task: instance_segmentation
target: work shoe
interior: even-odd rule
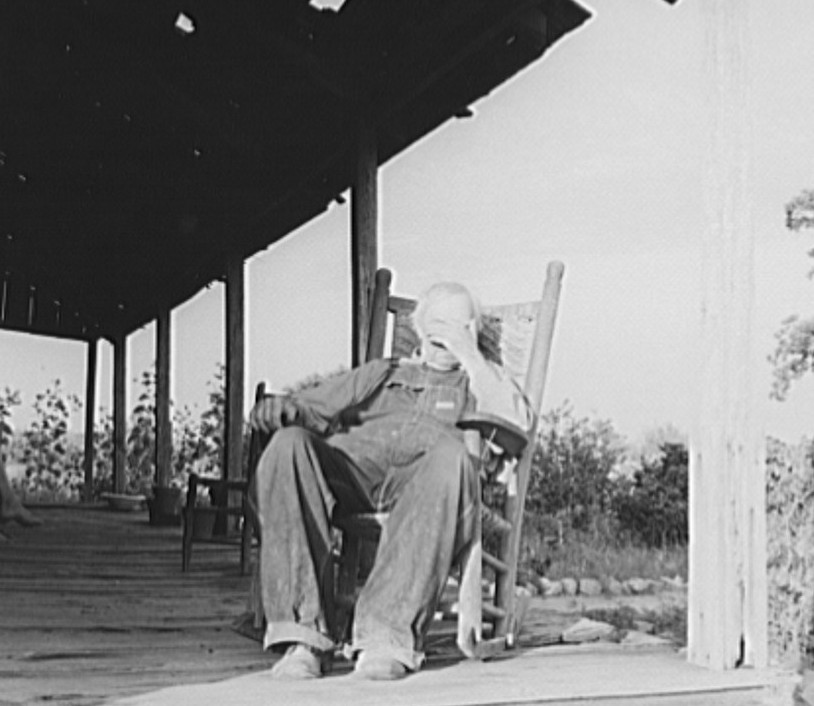
[[[367,651],[362,650],[357,659],[354,671],[354,676],[358,678],[373,680],[395,680],[404,678],[408,672],[407,667],[397,660],[385,654]]]
[[[270,676],[279,679],[301,680],[318,678],[322,676],[322,659],[320,653],[304,644],[296,643],[289,647],[283,656],[270,670]]]

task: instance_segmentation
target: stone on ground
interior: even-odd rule
[[[648,579],[636,578],[631,578],[625,582],[625,585],[633,595],[639,595],[651,592],[654,587],[654,582]]]
[[[610,578],[606,584],[606,590],[608,594],[614,596],[618,596],[623,594],[624,590],[623,584],[615,578]]]
[[[578,584],[576,580],[572,578],[563,578],[561,582],[564,595],[573,596],[577,595],[578,588]]]
[[[619,643],[626,646],[647,646],[668,645],[672,643],[664,638],[636,630],[629,630]]]
[[[549,581],[547,587],[544,589],[543,594],[546,597],[556,597],[561,595],[564,593],[564,589],[563,585],[561,581]]]
[[[598,596],[602,594],[602,585],[598,580],[591,578],[582,578],[579,582],[579,594],[587,596]]]
[[[616,630],[614,626],[604,622],[596,621],[586,618],[582,618],[563,632],[562,636],[563,642],[574,644],[610,639],[614,634]]]

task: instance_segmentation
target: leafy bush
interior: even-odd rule
[[[769,397],[780,401],[786,399],[792,384],[814,369],[814,317],[809,316],[802,318],[796,314],[784,319],[775,335],[776,345],[774,352],[767,358],[773,369],[773,379]],[[786,227],[792,232],[814,228],[814,190],[804,189],[785,205],[786,217]],[[814,259],[814,248],[806,254]],[[814,268],[808,274],[810,280],[814,275]]]
[[[17,406],[21,403],[19,391],[6,387],[0,397],[0,454],[6,454],[11,445],[13,434],[13,429],[10,423],[13,407]]]
[[[225,411],[224,376],[223,366],[219,365],[212,381],[210,381],[209,404],[197,420],[192,410],[187,406],[172,412],[173,448],[170,477],[170,485],[185,489],[191,471],[204,476],[217,476],[221,468]],[[128,423],[125,493],[150,494],[155,476],[155,372],[146,370],[141,377],[141,391]],[[109,489],[111,485],[113,458],[113,431],[112,418],[106,414],[95,430],[95,459],[94,492]]]
[[[767,448],[767,511],[769,607],[769,641],[772,658],[781,662],[814,661],[814,464],[812,460],[812,443],[806,440],[794,447],[769,438]]]
[[[613,492],[613,473],[624,457],[624,447],[621,436],[616,433],[609,421],[576,417],[570,403],[566,402],[541,418],[537,446],[533,458],[526,501],[521,558],[521,564],[540,573],[546,573],[555,546],[589,537],[617,537],[615,518],[610,511]]]
[[[92,498],[98,500],[104,493],[113,491],[112,480],[112,474],[114,450],[113,417],[108,414],[103,414],[100,420],[96,422],[93,432],[93,438],[94,460]]]
[[[17,484],[16,490],[21,494],[24,501],[55,502],[67,502],[77,500],[84,481],[82,463],[83,457],[82,450],[68,438],[70,415],[80,407],[78,396],[62,391],[60,380],[55,380],[52,386],[36,396],[34,404],[35,417],[29,428],[23,432],[22,461],[25,467],[25,475]]]
[[[15,445],[14,454],[25,466],[25,477],[15,482],[15,489],[27,502],[68,502],[78,500],[84,481],[84,450],[68,433],[70,415],[80,407],[78,396],[64,393],[58,380],[37,396],[34,403],[35,419]],[[213,476],[219,474],[223,444],[224,412],[223,366],[219,366],[210,384],[209,405],[197,419],[188,406],[173,413],[173,452],[170,483],[177,487],[185,487],[190,472]],[[126,448],[125,493],[149,494],[155,478],[155,373],[146,370],[140,377],[141,389],[129,420]],[[112,490],[112,474],[114,451],[113,421],[111,414],[103,414],[95,426],[93,434],[94,456],[93,497],[98,499],[102,493]],[[0,397],[0,438],[4,449],[10,446],[12,430],[9,422],[12,408],[20,404],[20,393],[7,389]]]
[[[126,440],[124,492],[128,494],[148,494],[153,483],[155,463],[155,374],[151,371],[144,371],[141,376],[141,392],[131,413]],[[110,413],[103,413],[94,428],[94,460],[93,497],[98,498],[102,493],[112,491],[112,473],[114,461],[114,437],[113,418]]]
[[[184,441],[179,444],[174,464],[177,472],[181,472],[183,468],[192,468],[200,475],[216,476],[223,462],[226,408],[225,385],[225,367],[219,364],[212,380],[208,382],[208,406],[201,415],[198,428],[191,424],[181,424],[181,418],[176,420],[176,425],[183,430]]]
[[[127,436],[126,469],[125,492],[136,494],[150,494],[155,476],[155,395],[156,377],[154,371],[143,371],[141,378],[141,391],[131,415]]]
[[[788,317],[781,322],[781,326],[775,333],[776,346],[774,352],[767,358],[772,366],[773,377],[770,398],[780,401],[787,399],[792,383],[804,377],[809,371],[814,370],[814,317],[802,318],[795,314]]]
[[[566,571],[583,571],[582,575],[598,577],[625,575],[635,576],[637,568],[647,574],[686,575],[686,545],[688,537],[688,456],[684,444],[663,444],[659,455],[643,457],[630,474],[620,471],[626,463],[624,442],[609,421],[576,417],[567,403],[542,418],[538,447],[533,461],[527,498],[521,561],[526,568],[550,575]]]

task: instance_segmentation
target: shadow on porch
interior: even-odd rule
[[[520,649],[488,663],[460,661],[444,642],[437,643],[423,672],[396,684],[362,683],[348,676],[348,663],[339,663],[332,675],[315,684],[270,682],[265,672],[273,659],[229,627],[245,607],[249,578],[239,575],[238,548],[209,545],[197,550],[191,573],[180,573],[180,527],[160,528],[149,526],[146,513],[119,513],[88,507],[39,510],[47,524],[37,529],[6,529],[8,539],[0,542],[0,706],[51,702],[81,706],[104,703],[150,706],[210,703],[255,705],[324,703],[361,705],[382,703],[444,705],[525,703],[660,704],[746,704],[791,703],[792,679],[780,672],[747,670],[715,672],[693,667],[670,649],[625,649],[615,645],[521,647],[542,642],[553,627],[534,620]]]

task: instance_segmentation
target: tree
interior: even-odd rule
[[[788,229],[795,231],[805,228],[810,228],[814,226],[814,190],[804,190],[788,203],[785,208],[786,212],[786,225]]]
[[[634,473],[632,479],[619,478],[614,498],[614,508],[621,530],[627,532],[635,542],[651,547],[660,547],[679,544],[684,545],[688,540],[688,454],[686,446],[680,443],[664,443],[661,449],[660,457],[656,459],[642,458],[641,468]]]
[[[688,434],[670,422],[660,426],[649,429],[643,434],[641,442],[630,454],[638,459],[653,463],[658,461],[663,455],[665,445],[682,445],[686,447],[690,444]]]
[[[625,443],[609,421],[576,417],[570,404],[566,403],[542,417],[539,444],[534,456],[530,477],[526,508],[530,518],[547,516],[561,518],[567,529],[587,531],[598,518],[608,516],[613,492],[613,475],[624,458]]]
[[[775,335],[776,343],[775,351],[767,358],[773,367],[773,379],[770,397],[780,401],[786,399],[792,383],[800,379],[809,371],[814,371],[814,316],[803,318],[796,314],[784,319]],[[785,205],[786,217],[786,227],[792,231],[814,228],[814,190],[805,190]],[[814,277],[814,268],[808,272],[809,279]],[[808,251],[808,256],[814,258],[814,249]]]

